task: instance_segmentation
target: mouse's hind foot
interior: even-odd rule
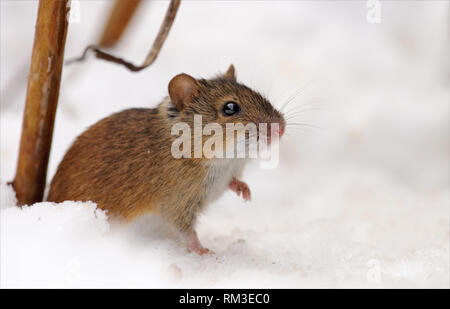
[[[213,254],[213,251],[210,250],[202,246],[198,238],[197,234],[195,230],[190,230],[192,231],[187,232],[185,237],[186,241],[186,245],[189,252],[194,252],[200,255],[209,254]]]

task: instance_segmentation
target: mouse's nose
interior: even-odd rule
[[[279,138],[277,139],[279,139],[284,135],[285,131],[285,122],[284,118],[280,117],[273,117],[266,120],[268,122],[259,122],[259,126],[257,127],[258,131],[258,140],[260,137],[260,133],[261,125],[265,125],[264,133],[266,140],[267,144],[271,144],[272,140]]]
[[[274,126],[273,127],[273,135],[280,138],[284,134],[285,130],[285,125],[284,120],[280,119],[282,120],[277,120],[273,121],[270,127]]]
[[[279,137],[283,136],[283,135],[285,131],[285,129],[284,124],[280,123],[278,123],[278,129],[275,129],[274,131],[274,135],[278,136]]]
[[[283,134],[284,134],[285,130],[285,125],[283,120],[280,120],[276,119],[278,120],[273,120],[272,122],[268,124],[267,139],[268,144],[271,144],[274,139],[280,139]]]

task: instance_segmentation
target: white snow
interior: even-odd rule
[[[45,202],[19,208],[13,190],[6,183],[14,178],[23,110],[28,62],[31,52],[37,1],[1,1],[0,58],[1,113],[0,122],[0,220],[0,283],[1,287],[449,287],[449,206],[450,200],[449,157],[449,10],[447,1],[382,1],[380,25],[366,23],[366,1],[213,1],[184,1],[167,41],[155,64],[137,75],[118,66],[90,58],[87,63],[65,67],[55,127],[48,183],[72,140],[88,126],[113,112],[130,107],[154,107],[167,93],[167,84],[173,75],[182,72],[205,77],[212,76],[234,62],[239,80],[259,90],[279,107],[300,88],[289,108],[320,108],[300,115],[294,120],[321,127],[288,131],[281,145],[280,164],[276,170],[262,170],[256,162],[245,169],[243,178],[252,190],[252,203],[245,203],[229,192],[209,207],[199,220],[198,233],[203,244],[214,251],[216,255],[200,257],[186,252],[170,227],[151,215],[126,226],[114,226],[107,221],[107,215],[93,204],[69,201],[58,204]],[[116,53],[139,64],[144,59],[167,5],[164,1],[146,1]],[[70,23],[65,58],[77,57],[85,46],[97,39],[109,1],[80,1],[80,23]]]

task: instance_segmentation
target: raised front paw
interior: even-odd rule
[[[239,196],[240,196],[242,192],[242,197],[243,197],[245,201],[249,201],[251,198],[251,194],[250,190],[248,186],[245,182],[240,181],[235,178],[233,178],[230,183],[229,186],[229,188],[233,191]]]

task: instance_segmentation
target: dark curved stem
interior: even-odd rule
[[[113,62],[124,66],[131,71],[136,72],[140,71],[151,65],[156,59],[166,39],[171,28],[177,13],[181,0],[171,0],[164,19],[162,23],[159,31],[157,36],[154,41],[152,47],[149,52],[143,64],[138,66],[122,58],[113,55],[102,50],[96,45],[89,45],[84,51],[82,55],[78,58],[72,59],[66,62],[68,64],[85,60],[87,54],[90,50],[94,52],[97,58],[102,59],[106,61]]]

